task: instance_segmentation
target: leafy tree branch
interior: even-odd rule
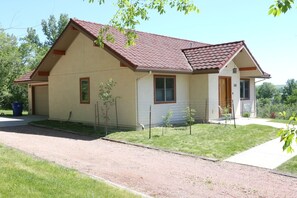
[[[136,25],[140,24],[141,21],[149,20],[149,13],[152,11],[157,11],[160,15],[166,13],[166,8],[168,7],[174,9],[174,8],[179,12],[186,14],[193,12],[199,13],[198,7],[194,4],[192,0],[117,0],[116,4],[117,10],[116,14],[112,18],[109,25],[115,28],[120,32],[125,35],[126,39],[126,46],[135,45],[137,37],[137,35],[135,31]],[[113,42],[115,41],[114,35],[109,32],[109,26],[105,26],[99,31],[99,35],[97,40],[97,44],[102,47],[104,46],[104,41]],[[100,6],[105,3],[105,0],[89,0],[90,3],[98,2]]]

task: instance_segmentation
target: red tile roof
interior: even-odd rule
[[[13,82],[18,83],[26,82],[31,80],[31,76],[34,71],[34,70],[31,71],[21,76]]]
[[[242,41],[237,41],[239,42],[226,43],[214,45],[205,46],[201,47],[185,49],[182,50],[188,60],[190,65],[192,66],[193,70],[217,69],[221,69],[233,56],[243,45],[244,47],[244,42]]]
[[[213,70],[217,71],[223,67],[243,45],[246,47],[243,41],[242,41],[212,45],[195,41],[176,38],[154,34],[136,31],[138,38],[135,46],[125,47],[126,40],[125,36],[113,28],[110,28],[110,32],[115,36],[115,43],[105,42],[105,49],[117,56],[124,63],[132,67],[133,70],[138,71],[158,71],[175,72],[190,73],[201,70],[207,72]],[[67,27],[72,26],[87,35],[94,41],[97,37],[99,30],[103,25],[76,19],[71,19]],[[28,73],[15,80],[16,83],[26,82],[31,80],[30,78],[34,75],[33,71]],[[53,47],[54,48],[57,42],[61,39],[61,35]],[[259,66],[259,68],[265,77],[265,75]],[[255,62],[257,61],[253,58]]]
[[[115,43],[104,43],[109,47],[115,52],[116,52],[125,59],[129,61],[136,70],[153,70],[168,71],[191,72],[193,71],[187,60],[181,50],[185,48],[206,46],[209,45],[204,43],[182,39],[175,38],[142,32],[137,31],[138,38],[135,46],[125,47],[126,38],[120,33],[114,29],[111,28],[110,31],[114,34],[116,39]],[[101,24],[93,23],[80,20],[76,19],[73,19],[74,22],[91,34],[95,38],[97,37],[99,30],[102,26]]]

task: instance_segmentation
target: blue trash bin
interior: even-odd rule
[[[22,116],[23,107],[23,103],[17,102],[13,102],[12,105],[13,112],[13,116]]]

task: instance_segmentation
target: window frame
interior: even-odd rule
[[[250,100],[251,91],[250,80],[251,79],[246,79],[242,78],[244,79],[240,79],[240,100]],[[241,96],[241,81],[244,81],[248,83],[244,83],[243,91],[244,97]],[[248,84],[248,97],[245,96],[245,85]]]
[[[88,77],[84,77],[82,78],[79,79],[80,97],[80,104],[90,104],[90,78]],[[87,92],[88,96],[88,100],[83,100],[82,95],[83,95],[82,92],[82,83],[83,81],[87,81],[88,83],[88,94]]]
[[[165,104],[176,103],[176,76],[174,75],[154,75],[154,104]],[[165,100],[163,101],[157,101],[156,98],[157,100],[156,83],[156,79],[159,78],[163,78],[164,81],[167,78],[172,78],[174,81],[174,85],[173,89],[174,93],[173,94],[174,100],[166,101],[166,82],[164,84],[164,91],[165,93],[164,98]]]

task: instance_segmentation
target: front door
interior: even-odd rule
[[[222,113],[225,113],[226,108],[228,109],[228,113],[231,113],[232,107],[232,98],[231,81],[231,77],[219,77],[219,97],[220,113],[220,117]],[[223,110],[224,112],[222,112]]]

